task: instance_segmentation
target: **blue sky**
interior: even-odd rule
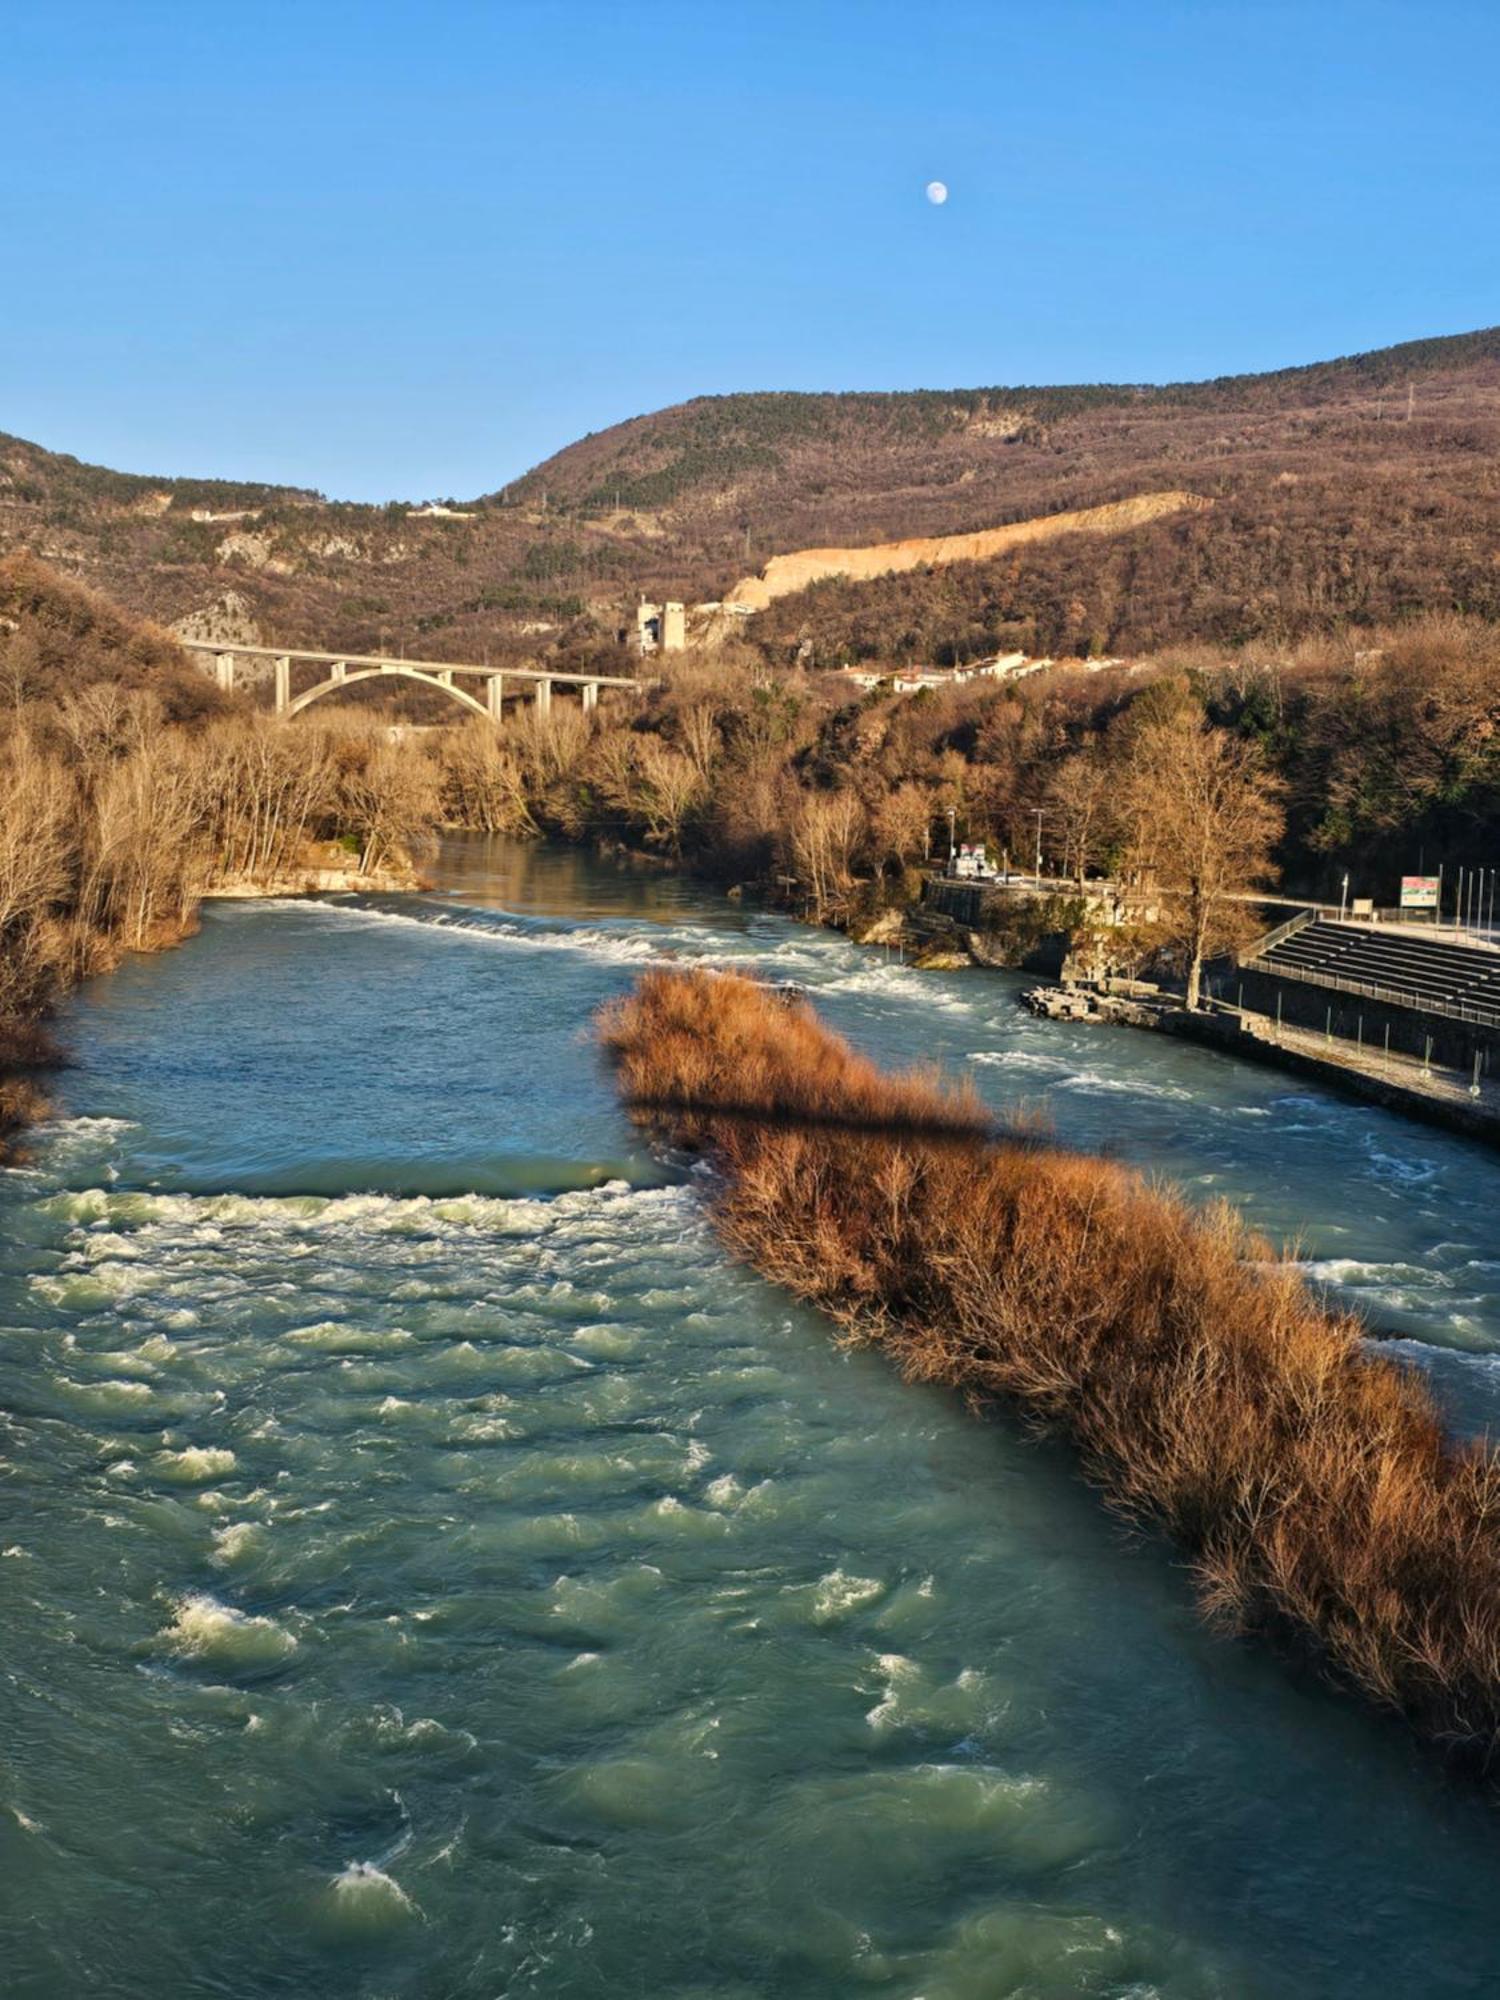
[[[280,479],[355,498],[466,496],[496,487],[581,433],[694,394],[753,388],[882,388],[1189,377],[1269,367],[1500,322],[1496,211],[1500,6],[1443,4],[941,4],[520,0],[208,5],[165,0],[0,0],[0,428],[126,470]],[[952,189],[942,209],[922,196],[934,176]]]

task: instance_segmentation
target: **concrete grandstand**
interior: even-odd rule
[[[1244,964],[1280,975],[1454,1017],[1500,1027],[1500,952],[1412,931],[1314,919],[1282,927],[1247,957]]]
[[[1479,1065],[1475,1074],[1492,1072],[1500,1046],[1500,950],[1399,927],[1335,921],[1307,911],[1263,937],[1242,959],[1238,986],[1246,1007],[1370,1047],[1373,1043],[1455,1066]]]

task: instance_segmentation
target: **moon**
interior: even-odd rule
[[[928,202],[935,206],[942,206],[948,199],[948,186],[940,180],[933,180],[926,185],[925,192]]]

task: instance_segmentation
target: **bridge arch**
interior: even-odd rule
[[[399,677],[433,688],[446,695],[474,714],[493,720],[490,710],[466,691],[429,673],[398,663],[385,663],[380,666],[348,671],[340,676],[330,678],[299,695],[288,703],[282,712],[288,717],[294,716],[319,700],[359,682],[371,679]]]

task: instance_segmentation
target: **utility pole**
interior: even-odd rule
[[[1044,809],[1039,808],[1034,809],[1037,822],[1035,862],[1035,870],[1036,886],[1040,889],[1042,877],[1042,825],[1044,814]]]
[[[948,874],[953,872],[956,853],[956,806],[951,805],[948,809],[949,831],[948,866]]]
[[[1347,870],[1342,875],[1341,894],[1340,917],[1341,922],[1345,921],[1349,884],[1349,876]]]

